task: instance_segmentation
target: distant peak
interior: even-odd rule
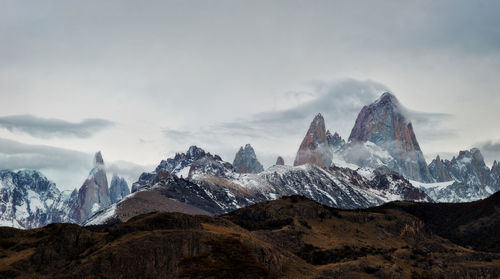
[[[249,150],[253,151],[253,147],[249,144],[246,144],[243,149],[246,150],[248,150],[251,151]]]
[[[191,158],[197,158],[205,155],[205,151],[201,148],[198,147],[194,145],[192,146],[190,146],[188,150],[186,155]]]
[[[239,151],[236,153],[235,158],[233,162],[233,165],[237,173],[258,173],[263,171],[263,167],[257,159],[256,155],[254,150],[250,144],[246,144],[244,147],[240,147]]]
[[[279,155],[275,164],[276,165],[285,165],[284,159],[280,156]]]
[[[379,100],[389,99],[394,100],[392,99],[396,99],[395,95],[389,92],[384,92],[379,98]]]
[[[310,125],[310,129],[315,129],[319,127],[320,128],[323,130],[325,130],[325,122],[323,117],[321,113],[318,113],[314,118]],[[326,134],[324,131],[323,132]]]
[[[324,122],[324,118],[321,113],[319,113],[314,117],[313,122],[313,123],[319,121],[320,121]]]
[[[245,146],[241,146],[239,150],[239,153],[252,154],[254,155],[252,156],[255,156],[255,152],[252,146],[250,145],[252,144],[245,144]]]
[[[99,152],[95,153],[94,158],[94,166],[97,166],[104,165],[104,161],[102,156],[101,151],[97,151]]]
[[[399,102],[395,95],[389,92],[385,92],[373,103],[376,104],[390,104],[399,106]]]

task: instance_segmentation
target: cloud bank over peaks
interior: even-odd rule
[[[285,109],[266,111],[252,115],[247,118],[217,123],[205,127],[179,130],[168,128],[163,129],[163,133],[169,141],[170,146],[181,151],[187,148],[186,143],[198,144],[203,143],[210,151],[221,150],[223,158],[232,158],[238,146],[245,142],[251,142],[259,157],[265,158],[262,163],[266,166],[274,164],[276,153],[292,159],[313,117],[319,112],[323,114],[327,129],[338,132],[343,138],[348,138],[357,116],[363,106],[371,104],[385,92],[391,91],[387,85],[371,80],[360,80],[347,78],[330,81],[315,80],[308,83],[309,91],[291,91],[284,93],[285,98],[289,97],[304,101]],[[408,119],[413,122],[418,138],[422,138],[424,142],[452,135],[453,133],[444,129],[438,130],[434,128],[452,116],[448,114],[420,112],[403,107]],[[272,151],[273,156],[263,156],[258,152]],[[227,144],[228,148],[221,148],[222,144]]]

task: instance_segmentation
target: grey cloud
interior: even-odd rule
[[[115,125],[113,122],[102,119],[85,119],[78,123],[72,123],[60,119],[48,118],[43,118],[27,114],[25,115],[15,115],[0,117],[0,126],[5,128],[12,132],[21,132],[26,133],[32,136],[45,139],[59,137],[69,137],[88,138],[100,131],[111,126]]]
[[[450,128],[443,124],[455,117],[451,114],[443,113],[436,113],[422,112],[404,108],[404,112],[408,119],[412,122],[415,132],[417,136],[417,139],[425,141],[430,141],[450,138],[451,137],[457,136],[458,130]]]
[[[188,138],[193,136],[193,133],[188,131],[172,129],[167,128],[162,131],[165,136],[170,139],[176,141],[184,141]]]
[[[68,169],[83,168],[88,170],[91,165],[93,155],[77,151],[42,145],[38,145],[26,144],[11,140],[0,138],[0,168],[5,169],[14,169],[27,168],[31,169],[52,168],[64,168]]]
[[[8,169],[12,170],[23,169],[32,169],[39,170],[56,183],[59,188],[63,190],[68,190],[80,187],[87,175],[92,165],[92,155],[78,151],[48,146],[42,145],[36,145],[26,144],[15,141],[0,138],[0,169]]]
[[[307,95],[316,97],[310,100],[289,109],[283,110],[266,112],[255,115],[249,120],[219,124],[219,127],[224,128],[230,131],[234,128],[236,128],[243,133],[247,130],[248,136],[255,136],[255,131],[260,132],[260,136],[267,136],[278,137],[283,136],[288,133],[305,132],[309,123],[316,114],[320,112],[324,115],[327,127],[333,130],[338,131],[345,135],[349,133],[356,116],[363,106],[372,102],[383,92],[389,90],[385,85],[369,80],[363,81],[352,79],[344,79],[340,80],[327,82],[323,81],[313,81],[309,83],[312,85],[312,92]]]
[[[364,105],[370,103],[377,98],[380,93],[389,90],[385,85],[372,81],[361,81],[353,79],[345,79],[331,82],[317,81],[310,82],[312,92],[303,92],[299,95],[315,96],[313,99],[302,103],[289,109],[265,112],[254,115],[247,119],[239,119],[229,122],[218,123],[197,131],[167,129],[163,130],[164,135],[173,140],[184,141],[189,138],[210,138],[219,135],[239,137],[251,139],[273,139],[294,136],[305,132],[309,123],[317,112],[323,113],[327,126],[334,130],[341,130],[346,133],[350,131],[356,115]],[[290,92],[286,92],[285,97],[289,96]]]

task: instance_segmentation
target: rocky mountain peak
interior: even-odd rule
[[[112,178],[111,181],[110,188],[109,193],[110,191],[110,197],[111,203],[115,203],[119,201],[129,194],[130,194],[130,191],[127,183],[125,179],[121,177],[120,177],[115,174]]]
[[[102,156],[101,151],[97,151],[99,152],[95,153],[94,158],[94,167],[96,166],[100,166],[104,165],[104,161]]]
[[[134,182],[131,189],[132,193],[136,192],[141,189],[149,186],[150,180],[158,174],[164,172],[188,180],[195,176],[209,174],[224,177],[229,173],[234,172],[233,164],[223,161],[221,157],[217,155],[214,155],[196,146],[191,146],[186,153],[178,153],[172,158],[167,158],[166,160],[162,160],[153,172],[146,172],[141,174],[138,181]]]
[[[460,151],[458,156],[452,160],[466,162],[471,162],[475,165],[477,165],[481,167],[486,166],[485,161],[484,163],[484,158],[481,152],[478,148],[471,148],[473,149]]]
[[[275,165],[285,165],[284,159],[280,156],[279,155],[276,161]]]
[[[463,183],[469,185],[486,185],[488,175],[490,171],[486,165],[483,157],[479,149],[473,148],[469,150],[460,151],[458,156],[453,158],[448,164],[449,165],[448,169],[452,178],[458,182]]]
[[[442,182],[451,181],[452,179],[448,172],[448,170],[445,164],[441,159],[439,155],[437,155],[435,159],[430,163],[428,168],[431,175],[435,180],[437,182]]]
[[[499,163],[495,160],[493,164],[489,174],[487,183],[489,187],[490,187],[492,192],[495,192],[500,191],[500,163]]]
[[[0,226],[8,226],[27,229],[43,226],[53,222],[66,222],[70,221],[65,213],[66,207],[66,199],[53,182],[49,180],[40,172],[36,170],[25,169],[20,171],[0,170]]]
[[[262,164],[258,161],[254,150],[250,144],[246,144],[244,147],[240,147],[239,151],[236,153],[235,158],[233,162],[233,166],[236,172],[241,173],[258,173],[264,171]]]
[[[324,119],[320,112],[314,118],[300,146],[298,151],[294,162],[294,166],[302,165],[308,163],[317,165],[321,167],[326,167],[330,166],[332,157],[332,152],[328,145]]]
[[[395,159],[396,163],[393,167],[394,170],[413,180],[428,182],[432,181],[426,162],[415,135],[412,124],[408,120],[404,114],[404,110],[397,99],[393,94],[386,92],[371,105],[363,107],[357,118],[354,126],[349,137],[349,141],[355,144],[359,143],[372,142],[388,152]]]
[[[80,188],[78,192],[78,197],[72,207],[71,217],[79,223],[83,222],[89,217],[98,211],[110,205],[111,203],[106,172],[104,165],[104,161],[101,152],[96,152],[94,159],[94,166],[89,175]]]
[[[394,94],[393,94],[389,92],[385,92],[373,103],[378,104],[386,105],[389,104],[397,106],[399,106],[399,101]]]
[[[327,129],[326,135],[327,141],[329,146],[335,151],[337,151],[342,148],[345,144],[345,140],[336,132],[332,135],[330,131],[328,130]]]
[[[186,153],[186,158],[188,159],[195,160],[205,156],[206,154],[204,150],[203,149],[196,146],[190,146],[187,152]]]

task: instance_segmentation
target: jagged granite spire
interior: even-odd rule
[[[72,210],[71,217],[78,222],[82,223],[89,217],[101,209],[105,208],[111,204],[109,193],[108,182],[103,158],[101,152],[97,152],[94,157],[94,167],[90,172],[88,177],[78,191],[78,198],[72,206]]]
[[[410,179],[419,181],[428,182],[433,181],[430,174],[423,154],[415,135],[412,124],[405,116],[405,111],[397,99],[393,94],[386,92],[371,105],[363,107],[359,114],[348,140],[354,144],[369,142],[373,143],[389,153],[395,160],[396,164],[389,166],[393,170],[398,172]]]
[[[95,153],[94,158],[94,167],[102,165],[104,165],[104,161],[102,156],[101,151],[97,151],[99,152]]]
[[[279,155],[276,161],[275,165],[285,165],[284,159],[280,156]]]
[[[451,181],[452,179],[446,166],[444,162],[440,157],[438,154],[437,156],[429,165],[429,170],[431,175],[437,183],[438,182],[442,182]]]
[[[110,193],[110,199],[111,203],[115,203],[119,201],[129,194],[130,194],[130,191],[127,183],[124,178],[120,177],[115,174],[112,178],[109,191]]]
[[[327,130],[326,135],[327,140],[328,144],[333,151],[337,151],[341,149],[345,144],[345,140],[341,138],[341,136],[336,132],[332,135],[329,130]]]
[[[328,145],[324,119],[320,112],[314,118],[300,146],[298,151],[294,162],[294,166],[302,165],[308,163],[317,165],[321,167],[329,167],[331,163],[332,157],[332,152]]]
[[[258,161],[254,150],[250,144],[246,144],[244,147],[240,147],[239,151],[236,153],[235,158],[233,162],[233,166],[236,172],[241,173],[258,173],[264,171],[262,164]]]

